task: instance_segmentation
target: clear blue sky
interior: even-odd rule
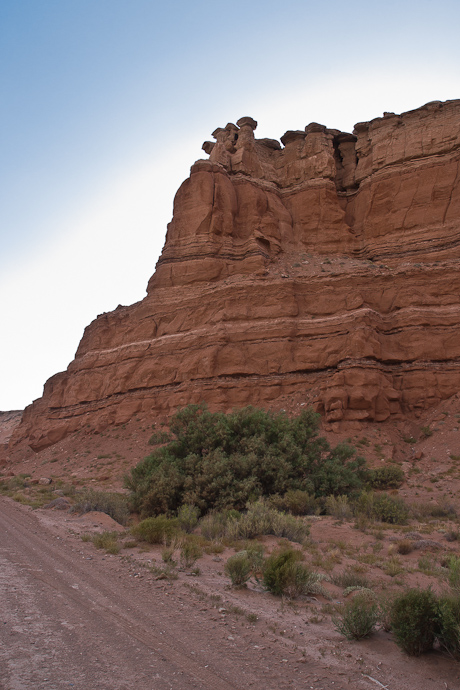
[[[380,116],[384,110],[402,112],[430,101],[460,98],[460,5],[459,0],[363,2],[269,1],[198,2],[142,0],[2,0],[0,7],[0,293],[3,317],[0,344],[0,410],[22,408],[40,395],[46,378],[65,368],[72,359],[85,326],[100,313],[141,299],[162,247],[175,192],[195,159],[202,157],[201,146],[215,128],[248,114],[260,122],[256,135],[278,138],[288,129],[300,128],[313,121],[350,131],[355,122]]]

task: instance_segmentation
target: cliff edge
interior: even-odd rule
[[[356,125],[353,133],[344,133],[313,122],[300,131],[288,131],[279,140],[255,138],[256,122],[248,116],[215,130],[212,141],[202,145],[208,159],[197,161],[177,193],[163,251],[142,302],[100,316],[86,328],[73,363],[45,383],[43,396],[27,408],[9,444],[25,440],[37,451],[84,426],[99,430],[137,418],[166,417],[185,404],[206,401],[211,408],[226,410],[249,404],[282,409],[286,396],[295,396],[298,405],[313,404],[331,425],[412,416],[460,391],[460,174],[460,100],[432,103],[400,115],[393,113]]]

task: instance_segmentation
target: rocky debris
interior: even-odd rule
[[[67,498],[63,497],[57,497],[43,507],[46,509],[61,510],[69,510],[71,506],[70,502]]]
[[[203,144],[209,159],[197,161],[177,193],[165,245],[143,301],[98,317],[85,331],[73,363],[46,383],[43,397],[27,408],[10,444],[23,440],[39,451],[84,426],[99,431],[137,417],[168,416],[179,407],[205,400],[212,409],[227,410],[249,404],[275,408],[284,396],[303,394],[303,403],[314,405],[335,432],[344,424],[419,417],[422,411],[456,394],[460,388],[460,276],[457,265],[460,254],[460,100],[431,103],[402,115],[391,114],[357,125],[352,133],[343,133],[313,122],[303,130],[287,131],[280,141],[255,138],[257,122],[248,116],[213,131],[214,141]]]

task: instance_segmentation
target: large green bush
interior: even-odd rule
[[[339,495],[361,488],[367,473],[364,460],[356,455],[355,449],[345,444],[331,448],[325,439],[318,436],[318,416],[311,410],[304,411],[296,418],[248,407],[230,414],[212,413],[203,405],[190,405],[179,412],[172,418],[170,429],[173,439],[166,445],[156,449],[135,467],[126,478],[126,486],[131,490],[133,507],[144,516],[175,512],[184,503],[197,506],[202,514],[214,509],[243,508],[249,500],[276,494],[283,495],[290,491],[299,490],[316,496]]]

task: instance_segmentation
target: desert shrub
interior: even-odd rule
[[[409,514],[408,508],[402,499],[383,493],[382,494],[376,495],[373,502],[373,517],[382,522],[393,524],[406,524]]]
[[[92,535],[91,540],[95,547],[99,549],[103,549],[107,552],[114,555],[119,553],[120,549],[118,542],[118,534],[115,532],[106,531],[99,534]]]
[[[173,557],[176,549],[174,544],[173,546],[168,546],[163,549],[161,553],[162,559],[164,563],[173,567],[177,564]]]
[[[202,514],[214,509],[220,511],[231,508],[242,509],[248,501],[277,494],[284,495],[289,491],[298,490],[317,496],[346,494],[362,487],[366,472],[364,459],[356,456],[355,449],[343,443],[331,448],[326,440],[318,436],[318,416],[311,410],[303,411],[298,417],[291,419],[284,413],[276,414],[250,407],[228,414],[212,413],[203,405],[190,405],[177,413],[172,419],[170,427],[172,439],[167,445],[156,449],[136,466],[125,479],[126,486],[130,489],[133,508],[144,516],[177,511],[182,504],[196,505]]]
[[[159,515],[159,516],[148,518],[142,521],[131,529],[133,535],[140,540],[153,544],[170,544],[173,539],[177,538],[180,532],[179,522],[177,518],[170,518],[165,515]]]
[[[250,563],[252,572],[257,573],[261,572],[263,566],[264,558],[264,548],[262,544],[258,542],[247,542],[244,546],[244,552],[248,559]]]
[[[265,560],[263,571],[263,583],[265,588],[274,595],[287,595],[291,597],[297,596],[308,591],[313,583],[318,581],[317,573],[313,573],[301,562],[302,558],[301,552],[293,549],[283,549],[274,552]]]
[[[431,589],[424,590],[410,589],[395,598],[391,610],[391,627],[397,644],[404,652],[411,656],[418,656],[432,649],[435,640],[438,621],[438,607],[436,598]]]
[[[427,554],[423,554],[418,560],[418,569],[428,575],[432,575],[435,574],[436,568],[436,564],[431,556]]]
[[[169,433],[165,431],[157,431],[152,434],[148,441],[148,445],[157,445],[167,443],[172,439]]]
[[[451,504],[446,501],[435,504],[431,506],[430,515],[436,518],[456,518],[457,514],[456,508]]]
[[[406,555],[412,552],[413,550],[413,544],[411,540],[406,538],[401,540],[397,543],[397,552],[402,555]]]
[[[294,542],[303,543],[310,534],[310,526],[307,521],[300,517],[297,518],[288,514],[281,513],[277,511],[273,517],[273,521],[271,534],[278,537],[287,539]]]
[[[263,571],[263,584],[266,589],[273,594],[278,595],[283,594],[284,586],[284,574],[288,566],[302,559],[302,554],[298,551],[291,549],[286,549],[274,552],[265,560]]]
[[[445,534],[445,538],[448,542],[452,542],[457,541],[460,539],[460,533],[458,529],[459,528],[455,529],[452,529],[448,530]]]
[[[388,593],[381,594],[377,600],[378,608],[378,617],[380,625],[384,631],[389,632],[391,631],[391,624],[392,610],[396,594],[394,592],[390,594]]]
[[[366,518],[369,519],[373,517],[373,512],[375,493],[372,491],[368,491],[364,490],[354,499],[353,504],[353,511],[358,519],[362,519]]]
[[[230,557],[225,564],[225,572],[230,578],[233,586],[240,586],[246,583],[250,576],[252,568],[250,560],[248,557],[246,552],[242,552]]]
[[[366,592],[358,592],[352,600],[343,604],[337,615],[332,618],[333,625],[339,633],[349,640],[358,640],[369,636],[375,629],[379,617],[378,606],[375,598]]]
[[[85,489],[82,493],[77,495],[72,511],[76,512],[85,513],[92,511],[97,511],[105,513],[111,517],[120,524],[127,525],[130,515],[129,504],[129,500],[126,495],[115,492],[109,492],[99,491],[92,489]]]
[[[460,660],[460,596],[456,596],[442,595],[438,601],[438,624],[436,633],[440,647],[455,659]]]
[[[198,523],[199,515],[199,509],[195,506],[187,504],[183,504],[179,509],[177,513],[179,524],[182,530],[187,533],[191,533]]]
[[[365,588],[370,588],[369,581],[365,575],[356,572],[351,568],[349,567],[337,573],[334,573],[331,579],[333,583],[345,589],[352,587]]]
[[[319,580],[318,574],[314,572],[301,562],[293,562],[288,564],[284,567],[282,586],[282,594],[291,599],[304,595],[316,592],[316,586]]]
[[[400,559],[396,556],[392,555],[384,564],[382,568],[386,574],[391,577],[395,577],[400,574],[404,572],[404,568],[401,563]]]
[[[184,540],[184,542],[180,551],[180,561],[182,566],[186,568],[192,567],[198,559],[202,557],[203,553],[201,548],[197,542],[191,539]]]
[[[206,539],[213,541],[219,541],[226,535],[227,525],[230,520],[233,522],[238,520],[241,516],[237,511],[232,510],[230,511],[214,511],[207,514],[200,520],[199,524],[202,536]]]
[[[342,520],[348,518],[349,518],[353,515],[353,511],[348,499],[348,496],[344,495],[338,496],[331,496],[326,497],[325,505],[326,513],[333,516],[338,519]]]
[[[409,516],[409,509],[402,499],[388,495],[387,493],[378,493],[371,491],[362,491],[354,502],[354,511],[357,516],[362,516],[383,522],[394,524],[405,524]]]
[[[270,502],[273,507],[280,511],[288,512],[296,516],[314,515],[320,513],[320,507],[318,501],[318,499],[306,491],[303,491],[299,489],[294,489],[287,492],[282,496],[275,495],[271,497]]]
[[[460,557],[453,556],[448,559],[447,564],[447,578],[449,585],[454,593],[460,596]]]
[[[0,487],[1,493],[6,493],[14,491],[18,489],[27,488],[30,484],[27,479],[31,476],[27,474],[20,474],[9,478],[2,479],[0,482]]]
[[[375,489],[388,489],[399,488],[404,481],[405,477],[404,472],[400,466],[392,464],[370,470],[368,477],[368,484]]]
[[[272,534],[272,528],[275,514],[278,512],[270,507],[263,501],[260,500],[254,503],[249,503],[245,513],[228,520],[225,535],[232,539],[251,539],[263,535]]]
[[[264,500],[259,500],[254,503],[249,503],[247,507],[247,512],[242,515],[239,519],[232,518],[228,520],[226,527],[225,535],[232,539],[250,539],[264,535],[273,535],[282,538],[286,538],[291,541],[302,542],[309,536],[310,530],[309,524],[302,518],[297,518],[291,515],[280,512],[270,507]]]

